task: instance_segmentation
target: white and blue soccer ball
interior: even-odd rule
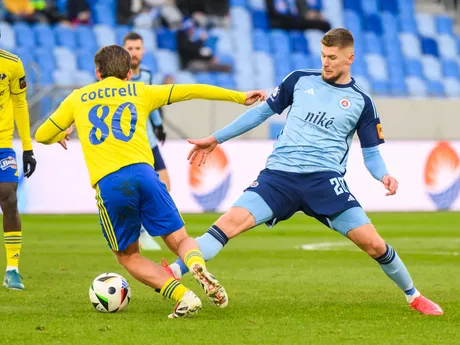
[[[115,273],[103,273],[95,278],[92,283],[89,290],[89,297],[92,304],[98,312],[107,312],[111,313],[120,311],[126,307],[129,303],[131,298],[131,289],[126,279],[120,275]]]

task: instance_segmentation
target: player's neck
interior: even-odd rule
[[[348,84],[352,81],[350,73],[348,73],[341,75],[335,82],[335,84],[344,85]]]

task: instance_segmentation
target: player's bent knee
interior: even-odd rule
[[[1,200],[0,203],[1,208],[4,214],[9,214],[18,212],[17,211],[17,200],[16,193],[11,193],[9,196]]]

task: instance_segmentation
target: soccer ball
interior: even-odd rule
[[[109,313],[120,311],[128,305],[131,298],[131,289],[125,278],[115,273],[103,273],[94,279],[89,290],[89,297],[91,302],[98,312],[109,312]]]

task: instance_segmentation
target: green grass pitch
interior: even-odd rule
[[[409,345],[460,344],[460,213],[409,213],[375,214],[369,215],[380,233],[398,252],[408,267],[419,290],[444,308],[446,314],[441,317],[427,317],[409,310],[402,293],[384,274],[375,262],[357,250],[342,237],[309,218],[299,215],[270,229],[261,226],[233,240],[208,266],[226,287],[230,300],[228,308],[221,310],[213,307],[189,276],[183,280],[185,284],[200,295],[205,309],[193,319],[170,320],[166,317],[173,310],[173,302],[165,300],[151,289],[137,282],[116,263],[103,238],[95,215],[69,216],[23,216],[24,239],[20,267],[26,289],[22,292],[0,289],[0,344],[28,345],[47,344],[121,344],[125,345],[180,344],[297,344]],[[89,301],[88,289],[91,282],[98,274],[110,271],[118,273],[127,278],[132,288],[132,301],[126,310],[114,314],[102,314],[95,311]],[[217,217],[214,213],[202,215],[185,215],[188,231],[193,236],[202,235]],[[169,251],[144,252],[149,257],[158,263],[164,255],[170,262],[175,258]],[[313,250],[303,250],[298,247],[305,244],[313,245]],[[0,246],[0,255],[4,259],[4,248]],[[323,246],[315,247],[318,243],[330,243]]]

